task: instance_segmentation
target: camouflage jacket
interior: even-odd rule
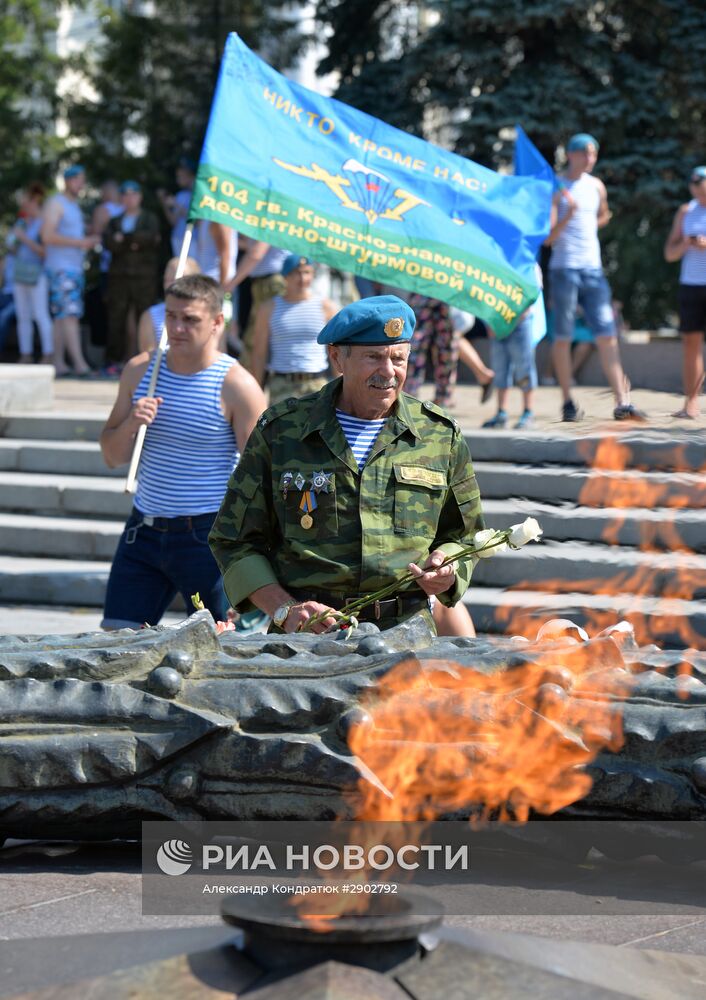
[[[278,581],[282,587],[347,596],[370,593],[402,577],[411,561],[421,564],[438,547],[449,555],[460,550],[484,524],[478,488],[468,448],[455,420],[441,408],[402,393],[394,414],[387,419],[362,470],[358,467],[334,411],[341,380],[336,378],[317,393],[271,406],[261,417],[232,476],[208,541],[223,574],[226,593],[234,607],[242,606],[253,590]],[[455,604],[468,588],[473,562],[464,559],[457,565],[455,585],[438,598],[445,604]],[[312,478],[318,473],[326,478],[318,493],[312,489]],[[316,507],[306,515],[312,496]]]

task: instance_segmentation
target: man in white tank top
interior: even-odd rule
[[[588,326],[594,335],[603,369],[614,395],[615,403],[613,414],[616,420],[644,420],[646,416],[629,402],[629,387],[621,365],[610,289],[602,268],[598,229],[606,225],[611,219],[605,184],[591,175],[597,161],[599,145],[594,137],[584,132],[571,137],[567,145],[568,168],[552,204],[551,229],[545,243],[553,248],[549,267],[551,300],[554,316],[553,363],[563,397],[562,420],[571,422],[581,419],[582,413],[571,397],[571,344],[577,308],[581,305]]]
[[[689,181],[690,201],[680,206],[676,214],[665,247],[664,254],[667,261],[672,262],[680,261],[679,308],[680,328],[683,344],[683,376],[685,399],[683,407],[672,416],[682,419],[695,419],[700,415],[698,398],[704,384],[704,367],[703,350],[706,327],[706,164],[692,169]]]
[[[265,397],[253,377],[234,360],[217,349],[223,329],[222,292],[214,280],[201,274],[178,279],[166,292],[166,318],[169,347],[161,362],[154,395],[146,395],[156,353],[138,354],[127,363],[120,379],[117,400],[99,438],[104,458],[110,468],[128,463],[140,425],[147,426],[134,507],[118,545],[108,584],[102,627],[109,629],[157,624],[177,592],[182,594],[189,614],[193,612],[191,597],[198,592],[204,604],[216,619],[225,620],[228,608],[219,572],[206,541],[234,466],[265,404]]]

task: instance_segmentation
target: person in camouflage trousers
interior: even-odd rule
[[[484,526],[478,488],[469,452],[456,421],[439,407],[402,393],[414,323],[414,312],[397,296],[377,296],[346,306],[320,331],[319,342],[328,344],[331,362],[343,375],[307,397],[287,400],[267,410],[253,431],[229,486],[209,538],[231,605],[244,610],[251,602],[271,616],[275,625],[287,633],[297,631],[309,618],[394,582],[410,571],[417,575],[416,587],[365,608],[359,617],[388,628],[418,612],[429,614],[429,597],[435,595],[448,607],[460,600],[469,585],[473,563],[468,559],[438,569],[443,560],[470,543],[476,531]],[[330,616],[313,627],[319,632],[335,622]]]

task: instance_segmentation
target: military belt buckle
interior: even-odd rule
[[[143,516],[142,521],[143,524],[147,526],[153,526],[154,524],[154,517],[150,516]]]

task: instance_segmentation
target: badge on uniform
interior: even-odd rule
[[[279,487],[282,492],[284,501],[286,502],[288,491],[291,487],[294,480],[293,472],[287,471],[282,473]]]
[[[331,486],[332,473],[326,473],[322,470],[318,472],[313,473],[311,479],[311,489],[316,493],[323,492],[328,493]]]

